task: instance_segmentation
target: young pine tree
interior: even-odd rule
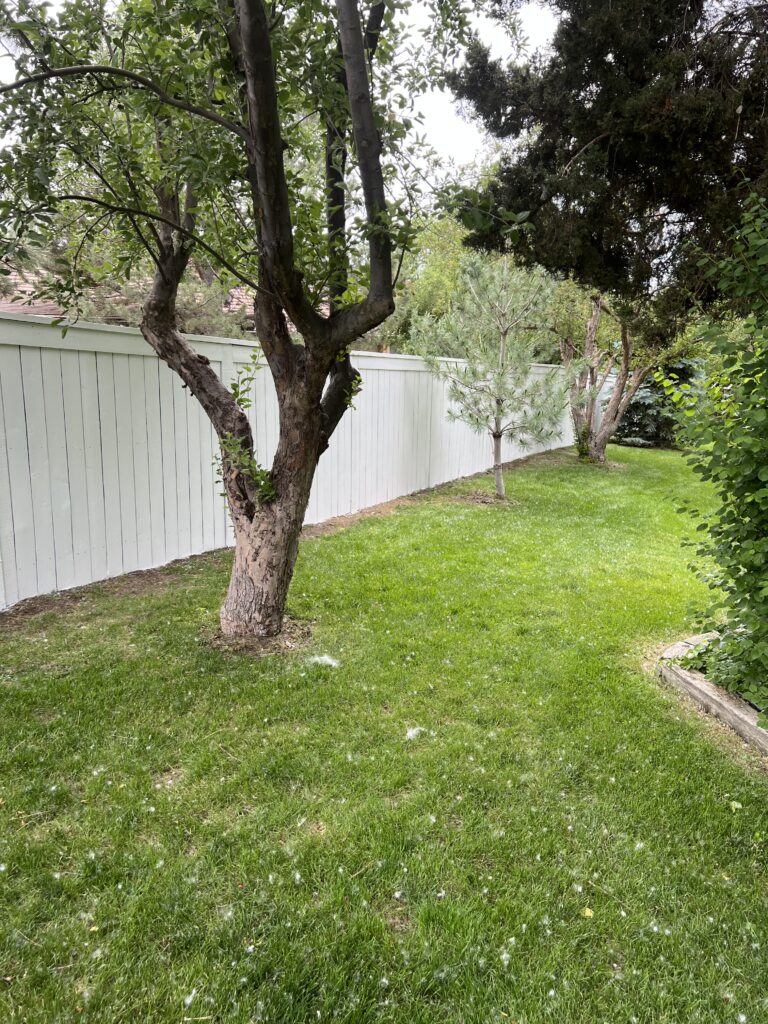
[[[524,448],[554,436],[561,419],[565,402],[563,378],[556,369],[542,374],[533,365],[541,347],[546,343],[545,310],[550,300],[551,281],[543,271],[519,268],[507,257],[495,260],[477,259],[465,265],[449,312],[440,319],[427,315],[415,318],[411,339],[437,377],[448,382],[452,418],[465,422],[479,433],[487,433],[493,442],[493,460],[497,497],[505,498],[502,450],[503,440],[513,441]]]

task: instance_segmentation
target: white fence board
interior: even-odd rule
[[[188,395],[178,377],[168,370],[173,379],[174,432],[177,495],[177,519],[178,537],[176,558],[191,552],[190,478],[189,465],[190,459],[187,420]]]
[[[138,524],[136,512],[136,487],[134,469],[134,446],[132,404],[132,396],[130,384],[130,355],[117,354],[112,357],[117,447],[116,451],[123,560],[123,571],[131,571],[146,567],[139,564],[138,543]]]
[[[151,565],[158,565],[166,561],[165,537],[165,529],[154,528],[154,523],[164,523],[164,486],[159,373],[159,361],[146,358],[143,360],[147,442]]]
[[[20,349],[0,348],[0,390],[3,402],[2,430],[5,443],[0,447],[4,452],[8,475],[8,494],[2,505],[0,524],[0,537],[3,567],[5,600],[10,604],[37,593],[36,557],[31,485],[26,435],[26,421],[21,374]]]
[[[106,554],[106,576],[111,577],[124,572],[118,455],[117,428],[113,359],[109,353],[97,353],[96,358],[97,383],[99,412],[101,460],[102,469]]]
[[[178,525],[178,503],[174,395],[174,375],[169,368],[158,362],[160,421],[159,441],[157,445],[159,450],[163,476],[163,493],[164,539],[165,559],[172,560],[178,557],[179,546]]]
[[[204,413],[175,375],[155,357],[137,330],[84,323],[70,328],[65,336],[45,318],[0,314],[0,608],[35,595],[146,568],[233,542],[215,461],[217,449],[214,432]],[[320,461],[306,517],[310,523],[353,512],[490,467],[491,440],[448,418],[447,389],[418,358],[365,352],[354,356],[364,384]],[[259,462],[269,465],[276,449],[279,431],[277,400],[269,373],[265,367],[256,374],[249,413]],[[253,345],[239,339],[191,338],[227,383],[249,362]],[[570,421],[564,408],[561,433],[551,447],[572,443]],[[511,459],[523,453],[508,444],[504,457]]]
[[[41,349],[21,348],[21,384],[23,391],[26,420],[26,444],[29,460],[32,511],[35,539],[34,549],[37,584],[37,592],[44,593],[57,588],[56,563],[52,513],[49,457],[46,427],[46,414],[43,384]]]
[[[85,458],[85,442],[83,424],[82,387],[80,377],[79,353],[72,351],[61,351],[60,356],[60,381],[63,404],[63,416],[66,457],[66,485],[70,509],[70,518],[72,549],[72,585],[76,586],[90,581],[93,577],[93,568],[91,560],[91,541],[89,525],[88,491]]]
[[[12,603],[16,600],[17,572],[13,532],[13,515],[11,503],[10,478],[6,446],[0,446],[0,608]],[[4,424],[4,405],[1,386],[0,389],[0,424]]]
[[[80,378],[80,397],[82,414],[83,452],[87,498],[87,526],[91,572],[90,579],[101,579],[108,575],[107,564],[107,540],[104,474],[102,462],[102,432],[97,371],[97,355],[89,352],[78,352]]]

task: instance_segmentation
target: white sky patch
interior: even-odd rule
[[[416,109],[424,118],[423,131],[428,141],[443,161],[464,164],[470,162],[492,144],[492,140],[479,124],[462,115],[457,102],[450,91],[433,90],[417,100]],[[552,39],[558,21],[552,11],[535,3],[525,3],[519,13],[523,36],[527,39],[529,53],[546,48]],[[499,25],[484,16],[477,16],[476,26],[482,41],[489,46],[493,57],[509,61],[513,51],[512,44]],[[419,28],[425,23],[426,11],[414,4],[412,23]]]

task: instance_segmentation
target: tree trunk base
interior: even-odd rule
[[[238,556],[236,552],[229,589],[220,613],[220,624],[222,635],[229,639],[268,638],[278,636],[282,630],[290,572],[284,586],[279,579],[259,573],[259,558],[246,559],[246,565],[238,564]]]
[[[281,632],[289,587],[297,555],[304,510],[304,503],[300,507],[276,502],[261,508],[258,519],[250,523],[235,526],[235,554],[228,591],[220,615],[221,634],[229,639],[266,638],[275,637]]]
[[[282,631],[273,636],[260,636],[252,634],[244,636],[226,636],[221,629],[216,630],[210,637],[211,646],[222,652],[247,654],[257,658],[269,655],[294,653],[308,645],[313,637],[310,623],[297,620],[286,614],[283,619]]]
[[[220,616],[221,635],[230,640],[265,639],[274,638],[280,634],[283,626],[284,613],[265,617],[253,616],[249,618],[241,616],[237,611],[233,614],[223,607]]]

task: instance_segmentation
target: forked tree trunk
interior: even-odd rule
[[[361,383],[348,355],[350,344],[383,322],[393,312],[392,245],[386,219],[387,201],[381,162],[381,140],[374,115],[368,72],[386,10],[382,1],[373,3],[364,35],[356,0],[336,0],[341,67],[335,80],[346,92],[369,233],[370,286],[366,298],[345,306],[348,255],[345,216],[347,127],[328,123],[327,186],[331,316],[324,316],[311,300],[295,263],[292,213],[284,166],[280,114],[270,40],[268,5],[263,0],[222,6],[232,62],[243,79],[243,124],[228,126],[246,141],[247,176],[258,221],[259,273],[255,305],[256,330],[274,382],[280,414],[280,438],[269,476],[269,494],[255,461],[252,429],[240,403],[202,355],[193,350],[176,328],[177,290],[192,253],[198,200],[190,184],[182,192],[169,186],[157,191],[161,218],[155,231],[158,247],[153,288],[143,309],[142,332],[159,356],[178,374],[206,412],[221,442],[222,476],[235,532],[235,554],[229,589],[220,616],[222,632],[229,637],[272,636],[280,632],[302,526],[317,463]],[[291,338],[289,320],[303,339],[303,345]]]
[[[604,409],[598,426],[591,425],[589,436],[588,454],[590,461],[600,464],[605,462],[607,445],[616,433],[629,405],[640,387],[651,372],[652,366],[648,365],[629,370],[633,352],[631,340],[627,326],[621,324],[622,355],[618,371],[610,397]]]
[[[599,427],[590,431],[588,438],[588,455],[589,461],[599,464],[605,464],[607,445],[616,433],[627,409],[637,391],[651,371],[651,367],[645,367],[634,371],[628,381],[620,377],[617,381],[615,392],[616,398],[612,395],[604,411]]]
[[[593,298],[593,311],[587,326],[582,357],[583,365],[578,373],[572,373],[578,351],[571,337],[561,339],[560,348],[563,365],[573,375],[569,391],[569,401],[578,456],[582,460],[600,464],[605,462],[607,445],[616,432],[630,402],[653,367],[647,366],[630,370],[633,353],[633,346],[627,325],[621,323],[621,350],[618,370],[612,391],[598,424],[598,404],[603,389],[616,363],[616,355],[598,350],[597,335],[604,304],[601,295]]]

